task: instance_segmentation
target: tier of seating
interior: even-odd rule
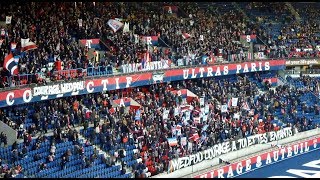
[[[240,43],[240,35],[258,35],[257,41],[254,45],[263,46],[267,45],[271,47],[258,48],[268,58],[312,57],[319,56],[319,50],[315,50],[319,44],[319,27],[314,25],[319,14],[316,3],[291,3],[241,2],[233,3],[221,2],[201,3],[185,2],[166,3],[160,2],[154,3],[138,2],[122,3],[113,2],[105,3],[100,2],[66,3],[57,3],[53,5],[46,3],[23,3],[15,2],[8,7],[4,5],[0,7],[3,17],[11,13],[12,20],[10,26],[2,26],[4,33],[2,46],[4,51],[0,55],[0,71],[0,88],[13,87],[34,83],[41,84],[62,79],[81,78],[85,76],[103,76],[117,72],[123,64],[143,62],[141,54],[148,48],[142,43],[135,43],[134,33],[140,36],[158,36],[158,48],[152,50],[149,61],[171,60],[173,66],[178,65],[178,59],[187,59],[191,60],[190,64],[197,64],[202,63],[201,58],[205,55],[216,61],[220,58],[226,61],[241,61],[253,56],[239,54],[243,52],[249,53],[247,48]],[[11,42],[18,43],[17,49],[12,51],[18,63],[19,74],[11,75],[4,65],[4,57],[11,52]],[[123,22],[129,22],[130,33],[113,32],[106,22],[113,18],[122,19]],[[95,38],[100,39],[100,44],[95,47],[99,56],[97,61],[90,59],[92,51],[77,42],[82,39],[92,39]],[[21,38],[28,38],[38,45],[38,49],[20,53],[20,44]],[[80,18],[75,14],[79,12],[85,12],[88,16]],[[210,46],[199,45],[199,36],[204,37],[202,41]],[[61,14],[68,16],[67,21],[59,21]],[[80,19],[84,22],[82,27],[75,24]],[[166,12],[169,5],[173,11]],[[297,13],[301,16],[301,22],[297,18]],[[31,12],[26,16],[22,12]],[[233,58],[235,54],[241,58]],[[309,53],[303,53],[307,48]],[[40,17],[37,22],[32,21]],[[61,41],[48,39],[61,39]],[[143,18],[143,22],[138,21]],[[284,51],[280,50],[284,46]]]

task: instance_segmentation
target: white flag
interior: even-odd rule
[[[221,112],[227,112],[228,105],[222,105],[221,108]]]
[[[238,98],[232,98],[232,106],[237,106]]]
[[[163,115],[163,120],[165,120],[169,118],[169,110],[164,110]]]
[[[121,28],[122,28],[124,24],[122,22],[112,19],[110,19],[107,23],[111,29],[115,32],[116,32]]]
[[[82,19],[78,19],[79,28],[80,26],[81,28],[83,24],[83,20]]]
[[[202,35],[200,35],[199,40],[203,41],[204,40],[204,36]]]
[[[12,16],[6,16],[6,24],[11,24]]]
[[[123,29],[123,33],[129,32],[130,31],[129,28],[129,22],[125,22]]]

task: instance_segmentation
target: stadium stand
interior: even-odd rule
[[[319,108],[319,78],[304,76],[297,78],[288,77],[284,79],[275,71],[268,71],[162,83],[139,87],[55,99],[9,107],[0,108],[0,121],[17,131],[17,142],[8,145],[7,135],[1,132],[0,137],[0,172],[6,178],[12,177],[19,178],[60,178],[144,178],[167,172],[170,160],[196,153],[218,143],[272,131],[276,131],[286,127],[296,128],[299,132],[319,128],[320,121]],[[319,48],[319,40],[318,3],[315,6],[301,3],[240,2],[204,2],[200,3],[190,2],[127,2],[123,3],[111,2],[53,3],[18,2],[10,5],[0,5],[2,23],[0,27],[1,35],[0,56],[0,89],[6,90],[23,86],[48,84],[58,81],[123,74],[122,66],[132,63],[167,60],[171,63],[169,69],[184,66],[250,61],[258,59],[255,54],[262,53],[265,58],[280,58],[289,59],[301,57],[320,57]],[[108,20],[116,18],[124,23],[129,22],[130,32],[114,32],[108,25]],[[17,62],[18,74],[12,75],[4,61],[10,51]],[[37,45],[37,49],[22,50],[21,40],[27,38]],[[136,41],[136,36],[155,36],[158,44],[147,44],[142,40]],[[199,98],[203,98],[208,108],[208,121],[199,118],[204,105],[200,105]],[[242,35],[249,35],[255,39],[252,45],[241,41]],[[94,50],[80,40],[99,39],[98,43],[92,43]],[[231,99],[235,96],[240,97],[236,107],[231,106]],[[226,112],[221,112],[223,104],[227,104]],[[12,16],[10,23],[6,23],[7,16]],[[177,141],[171,144],[172,137],[177,137]],[[182,137],[187,137],[186,144],[182,143]],[[121,106],[121,99],[127,102]],[[176,109],[180,109],[181,113],[175,113]],[[279,84],[278,78],[284,83]]]

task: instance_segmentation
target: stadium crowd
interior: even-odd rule
[[[301,24],[287,17],[292,17],[283,3],[249,3],[245,8],[249,11],[256,8],[263,13],[276,13],[286,23],[281,30],[281,36],[272,38],[271,18],[261,16],[257,18],[261,21],[254,20],[246,20],[247,14],[234,7],[230,4],[204,8],[194,2],[182,3],[144,2],[118,3],[114,2],[98,3],[89,2],[77,3],[38,3],[24,2],[0,7],[2,11],[1,17],[5,20],[7,15],[12,17],[11,24],[2,24],[2,42],[0,56],[0,66],[3,67],[3,59],[11,50],[11,42],[18,43],[14,54],[18,55],[21,48],[20,44],[21,38],[28,38],[37,45],[37,49],[21,53],[18,64],[19,70],[19,75],[11,76],[9,71],[2,67],[0,87],[11,87],[33,83],[43,83],[62,78],[62,70],[78,69],[77,76],[83,76],[79,73],[87,73],[89,68],[104,67],[108,66],[118,68],[124,64],[141,62],[141,53],[147,51],[148,47],[141,41],[136,44],[135,35],[159,36],[159,46],[151,49],[151,61],[170,60],[177,66],[179,59],[185,59],[187,64],[197,65],[203,63],[202,59],[203,55],[210,56],[209,61],[215,61],[220,56],[227,61],[240,61],[252,59],[253,55],[248,55],[249,49],[239,42],[240,35],[256,35],[262,39],[254,51],[264,52],[265,56],[271,58],[312,57],[319,57],[317,32],[319,27],[312,17],[316,17],[319,12],[312,7],[308,8],[312,16]],[[79,39],[92,39],[99,38],[104,47],[104,53],[97,62],[89,59],[88,48],[79,44]],[[113,18],[119,18],[130,23],[130,32],[126,33],[115,32],[107,25],[107,21]],[[163,7],[166,5],[177,6],[171,10],[173,14],[168,13]],[[51,64],[57,61],[62,61],[61,69]],[[285,16],[281,16],[282,10],[286,10]],[[78,19],[83,19],[80,28]]]
[[[80,133],[88,139],[85,144],[90,145],[97,145],[111,156],[105,162],[110,165],[112,159],[120,162],[125,155],[122,149],[125,144],[135,144],[137,148],[133,158],[143,160],[131,167],[135,177],[146,177],[164,172],[168,169],[168,164],[170,160],[192,154],[224,141],[237,139],[260,133],[279,130],[284,127],[291,127],[300,132],[319,127],[319,122],[313,123],[313,117],[305,116],[306,113],[319,114],[318,103],[313,100],[309,99],[312,104],[306,104],[300,99],[303,95],[316,92],[315,83],[310,83],[316,79],[304,77],[300,79],[306,88],[292,88],[288,85],[278,86],[275,90],[271,89],[271,84],[262,82],[267,75],[263,73],[252,74],[234,76],[218,79],[207,79],[191,80],[159,84],[131,89],[112,91],[105,93],[99,93],[46,101],[18,108],[13,107],[3,108],[1,120],[7,124],[10,120],[13,128],[17,129],[19,138],[23,138],[25,146],[30,146],[33,137],[39,136],[38,132],[46,133],[50,129],[54,130],[54,139],[58,142],[67,140],[72,141],[78,139],[79,133],[73,128],[80,125],[84,127]],[[142,106],[138,109],[122,106],[115,106],[113,100],[130,96]],[[186,88],[197,95],[197,98],[185,99],[170,91]],[[205,96],[205,104],[210,106],[206,122],[200,118],[201,108],[199,98]],[[228,101],[233,97],[240,97],[236,107],[231,106]],[[187,114],[183,109],[188,104],[194,107],[190,109],[190,118],[186,118]],[[170,146],[168,139],[177,137],[177,145]],[[54,141],[50,151],[49,159],[54,158]],[[222,112],[220,107],[228,103],[228,112]],[[12,157],[15,161],[19,156],[18,152],[12,151]],[[163,114],[165,110],[169,110],[168,118],[164,119]],[[263,94],[259,93],[258,82],[262,85],[260,90],[266,90]],[[180,108],[180,113],[175,115],[175,108]],[[182,136],[187,138],[186,144],[182,143]],[[40,144],[33,144],[34,148],[39,148]],[[302,111],[297,107],[303,103]],[[137,118],[137,111],[140,111],[140,118]],[[297,112],[302,114],[304,116],[297,116]],[[274,112],[281,112],[280,116]],[[27,152],[22,152],[21,156]],[[148,168],[148,172],[143,170]]]
[[[20,152],[16,141],[10,148],[10,155],[5,161],[0,157],[1,173],[5,173],[5,177],[13,177],[24,172],[29,167],[23,167],[17,162],[28,157],[28,151],[41,149],[44,144],[49,143],[48,155],[44,156],[34,154],[32,161],[37,163],[39,172],[49,169],[50,164],[61,158],[61,170],[70,168],[68,163],[75,153],[82,160],[83,168],[90,168],[98,158],[97,150],[87,155],[84,149],[95,144],[109,155],[102,156],[103,163],[110,167],[115,166],[117,162],[121,162],[121,175],[126,174],[125,170],[129,169],[135,178],[152,176],[167,171],[170,160],[199,152],[218,143],[265,132],[276,131],[285,127],[290,127],[299,132],[319,127],[319,121],[309,115],[319,116],[319,104],[314,95],[318,93],[319,79],[307,77],[287,81],[293,85],[286,84],[274,88],[263,79],[277,76],[272,73],[255,73],[217,78],[208,78],[156,84],[149,86],[62,98],[0,109],[0,120],[17,131],[17,138],[24,141]],[[243,61],[248,59],[248,49],[238,42],[241,34],[258,35],[267,46],[256,46],[255,51],[264,51],[266,56],[272,58],[311,57],[319,56],[317,32],[319,28],[315,18],[319,12],[310,7],[306,13],[308,20],[300,24],[284,15],[285,23],[278,37],[272,38],[272,26],[265,27],[261,24],[270,24],[272,18],[265,16],[258,17],[259,23],[247,21],[245,13],[236,8],[221,6],[205,8],[194,2],[182,3],[139,2],[133,3],[96,2],[70,3],[25,3],[0,6],[2,20],[8,15],[12,16],[11,24],[0,26],[7,32],[1,36],[4,40],[0,48],[0,67],[3,67],[3,59],[11,50],[10,42],[18,43],[15,55],[20,51],[19,43],[22,38],[29,38],[38,45],[37,49],[23,52],[19,60],[19,75],[29,74],[26,83],[47,83],[47,77],[52,80],[56,78],[54,72],[58,70],[48,65],[58,60],[64,62],[63,70],[103,66],[118,68],[123,64],[140,62],[140,53],[149,49],[143,42],[135,43],[135,34],[159,36],[159,43],[167,48],[152,47],[152,61],[170,59],[176,65],[179,58],[187,59],[188,64],[196,65],[203,63],[200,56],[222,56],[225,61]],[[100,38],[106,48],[104,56],[97,63],[88,59],[88,49],[80,45],[78,39]],[[282,8],[282,3],[245,3],[246,11],[257,8],[263,12],[275,12],[277,16],[282,17],[282,10],[291,11]],[[123,18],[125,22],[130,22],[131,33],[113,32],[106,22],[113,18]],[[22,82],[17,76],[9,82],[10,72],[3,68],[0,71],[0,88],[19,86]],[[114,100],[130,97],[141,105],[138,109],[114,104]],[[197,98],[183,98],[171,91],[186,89],[196,94]],[[58,148],[57,143],[72,141],[73,148],[68,146],[58,158],[56,151]],[[129,154],[123,148],[134,144],[133,163],[124,160]],[[164,12],[163,5],[179,6],[176,15]],[[0,137],[0,146],[8,144],[7,135],[1,132]],[[207,121],[200,117],[204,106],[208,106]],[[238,97],[238,104],[234,107],[229,104],[232,97]],[[177,138],[177,145],[168,143],[171,138]],[[83,144],[79,143],[79,136],[83,136],[87,139]],[[224,104],[228,105],[227,112],[220,112]],[[53,131],[52,138],[42,135]],[[200,106],[200,100],[204,96],[205,105]],[[228,58],[234,54],[241,54],[234,59]],[[83,20],[82,27],[79,27],[78,18]],[[164,119],[163,114],[168,110],[168,117]],[[78,132],[76,128],[80,126],[84,128]],[[175,108],[179,108],[179,114],[175,113]],[[186,144],[181,140],[186,136]],[[185,37],[187,32],[191,37]],[[34,144],[32,138],[37,138]]]

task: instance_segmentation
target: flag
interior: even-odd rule
[[[182,113],[188,111],[192,111],[194,109],[192,105],[183,105],[185,106],[181,106],[181,111]]]
[[[20,56],[14,56],[14,60],[16,63],[17,65],[19,62]]]
[[[204,36],[202,35],[200,35],[199,40],[203,41],[204,40]]]
[[[17,75],[19,73],[18,68],[18,66],[14,59],[13,55],[12,54],[11,52],[10,54],[5,57],[4,64],[4,68],[8,70],[9,72],[10,70],[11,75]]]
[[[178,12],[178,6],[163,6],[163,10],[165,14],[168,14],[176,16]]]
[[[84,47],[86,47],[90,49],[90,48],[97,49],[101,49],[100,43],[100,39],[80,39],[79,42],[79,44],[83,46]]]
[[[183,146],[187,145],[187,137],[181,137],[181,145]]]
[[[83,20],[82,19],[78,19],[79,28],[80,26],[81,28],[83,24]]]
[[[140,36],[141,40],[147,44],[149,45],[156,46],[158,45],[158,41],[159,37],[157,36]]]
[[[26,51],[34,49],[38,49],[37,48],[36,44],[30,41],[29,38],[25,39],[21,38],[21,49],[22,47],[21,51]]]
[[[136,111],[135,120],[140,121],[141,117],[141,113],[140,110],[138,110]]]
[[[2,27],[1,32],[1,34],[0,32],[1,36],[5,36],[6,34],[5,28],[4,30]]]
[[[244,110],[248,110],[249,112],[250,108],[248,104],[247,101],[245,101],[242,103],[242,107]]]
[[[230,106],[231,108],[232,103],[232,99],[229,99],[227,104],[229,108]]]
[[[227,111],[228,105],[222,105],[221,108],[221,112],[227,112],[228,110]]]
[[[180,124],[179,123],[176,127],[176,135],[178,136],[182,135],[181,131],[182,125]]]
[[[177,139],[175,137],[173,138],[168,138],[169,147],[170,146],[176,146],[178,143]]]
[[[129,28],[129,22],[125,22],[123,29],[123,33],[129,32],[130,31]]]
[[[194,133],[189,139],[192,139],[194,141],[198,141],[199,140],[199,136],[198,133]]]
[[[109,19],[107,23],[111,29],[115,32],[116,32],[122,27],[123,27],[124,24],[122,22],[112,19],[110,19],[110,21]]]
[[[12,18],[12,16],[6,16],[6,24],[11,24]]]
[[[17,44],[14,42],[12,42],[11,45],[11,51],[14,51],[16,48]]]
[[[232,98],[232,105],[233,107],[237,106],[238,100],[238,98]]]
[[[182,33],[182,37],[185,39],[188,39],[192,36],[190,34],[186,33]]]
[[[249,111],[249,115],[252,116],[254,115],[254,109],[252,109]]]

